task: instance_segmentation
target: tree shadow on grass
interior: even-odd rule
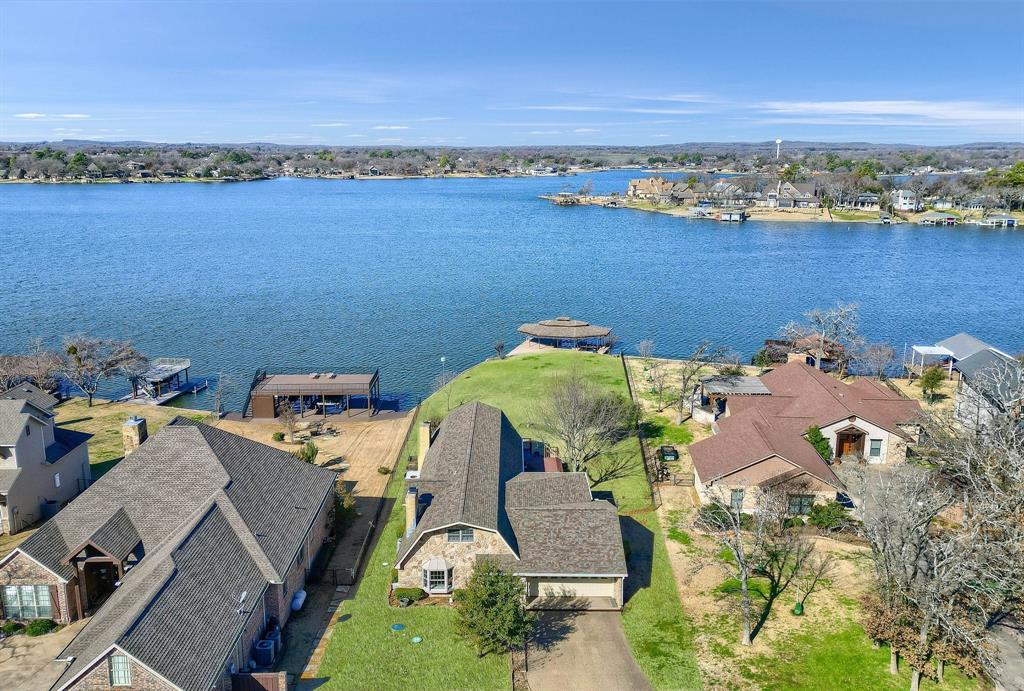
[[[654,542],[653,533],[645,526],[629,516],[619,516],[620,526],[626,551],[628,576],[625,581],[624,590],[624,601],[628,603],[632,596],[639,590],[650,587],[651,582]]]

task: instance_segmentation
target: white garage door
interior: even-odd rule
[[[617,598],[616,587],[617,579],[611,578],[531,578],[528,583],[529,595],[537,597],[602,597]]]

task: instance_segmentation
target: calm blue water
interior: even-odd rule
[[[566,314],[613,327],[628,351],[644,338],[654,339],[658,355],[684,355],[704,337],[748,355],[792,317],[839,300],[859,302],[866,336],[895,343],[931,342],[965,329],[1007,350],[1024,350],[1024,232],[835,224],[721,224],[625,210],[556,207],[536,197],[585,182],[580,178],[374,181],[279,180],[239,184],[0,186],[0,259],[4,265],[0,301],[0,352],[18,352],[39,336],[55,342],[70,331],[131,338],[150,356],[191,356],[197,377],[225,373],[232,383],[228,402],[239,407],[256,366],[295,366],[316,370],[354,371],[381,367],[384,393],[416,398],[429,392],[445,355],[449,366],[463,369],[490,355],[495,338],[514,346],[519,323]],[[631,170],[592,175],[598,191],[624,190]]]

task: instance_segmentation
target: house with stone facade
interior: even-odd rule
[[[553,606],[616,610],[623,606],[623,585],[627,570],[618,515],[610,501],[593,499],[586,473],[531,472],[524,469],[524,441],[501,410],[475,401],[455,409],[441,424],[429,444],[424,442],[419,470],[408,474],[405,498],[406,529],[397,546],[397,587],[421,588],[429,595],[447,595],[466,584],[478,560],[490,560],[524,580],[529,607],[542,608]]]
[[[24,383],[0,394],[0,533],[16,533],[54,514],[85,489],[91,480],[87,443],[91,435],[55,426],[53,409],[58,400],[32,384]]]
[[[92,618],[57,658],[67,666],[53,689],[180,689],[188,691],[229,690],[254,658],[254,645],[288,621],[294,594],[303,588],[316,556],[333,531],[335,474],[281,451],[184,418],[177,418],[141,445],[0,562],[0,592],[5,619],[51,618],[63,625],[86,615]]]
[[[645,200],[660,203],[671,203],[674,182],[659,176],[655,177],[630,180],[627,186],[626,197],[630,199]]]
[[[858,379],[849,385],[801,361],[791,361],[758,378],[760,387],[749,381],[735,387],[742,395],[729,395],[727,388],[716,399],[716,410],[722,409],[712,427],[714,436],[690,445],[696,491],[705,504],[715,496],[747,511],[756,507],[758,493],[769,488],[787,493],[791,514],[806,514],[813,504],[835,499],[846,490],[831,466],[841,462],[864,462],[874,464],[895,464],[906,460],[908,444],[915,442],[919,431],[920,405],[873,380]],[[808,429],[818,427],[833,453],[824,459],[807,439]]]

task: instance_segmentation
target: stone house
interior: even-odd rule
[[[815,183],[811,182],[789,182],[778,180],[768,183],[755,201],[755,205],[768,208],[819,208],[820,204]]]
[[[529,607],[567,606],[600,609],[620,609],[623,604],[623,583],[627,573],[619,521],[615,507],[609,501],[593,499],[586,473],[532,472],[524,470],[524,442],[502,411],[480,403],[468,403],[449,413],[423,454],[420,470],[409,474],[405,499],[406,531],[398,543],[396,565],[398,587],[421,588],[431,595],[446,595],[465,585],[479,559],[490,560],[524,580]]]
[[[303,588],[317,554],[333,532],[335,474],[248,439],[179,417],[150,438],[0,562],[4,616],[10,618],[48,617],[65,624],[87,614],[91,619],[57,658],[66,666],[54,690],[108,688],[226,690],[236,687],[236,675],[250,668],[257,642],[288,622],[293,596]]]
[[[874,464],[892,464],[906,461],[908,444],[916,442],[919,426],[920,405],[869,379],[858,379],[849,385],[801,361],[791,361],[758,378],[763,388],[755,391],[752,382],[743,382],[742,395],[721,394],[715,402],[724,409],[712,426],[714,436],[688,446],[694,463],[695,485],[702,502],[709,502],[713,494],[728,493],[730,501],[746,510],[755,507],[757,493],[768,488],[780,489],[788,495],[792,514],[806,514],[813,504],[835,499],[846,490],[831,466],[840,462],[864,462]],[[817,426],[832,448],[832,456],[825,460],[805,437],[810,427]]]
[[[630,180],[627,187],[626,197],[630,199],[645,200],[660,203],[668,203],[672,202],[674,182],[667,180],[663,176]]]
[[[14,534],[54,514],[86,488],[91,480],[87,442],[91,435],[57,427],[54,422],[53,408],[58,399],[27,382],[0,394],[0,532]]]

